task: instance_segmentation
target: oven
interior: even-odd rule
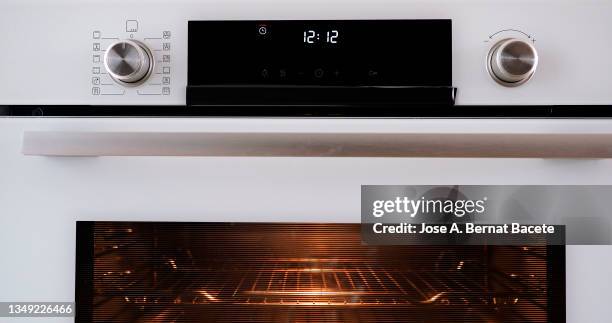
[[[5,31],[0,53],[0,302],[75,302],[75,317],[31,318],[2,317],[2,322],[119,322],[601,322],[611,315],[609,299],[612,248],[604,245],[367,245],[360,238],[361,185],[485,185],[604,186],[612,184],[612,63],[604,57],[612,45],[605,32],[611,28],[612,4],[602,1],[384,1],[201,1],[76,3],[72,1],[47,2],[34,0],[0,3],[0,30]]]

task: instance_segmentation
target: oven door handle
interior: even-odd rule
[[[26,131],[23,137],[22,153],[26,155],[51,156],[240,156],[267,157],[450,157],[489,158],[612,158],[612,134],[584,134],[498,133],[326,133],[260,132],[87,132]]]

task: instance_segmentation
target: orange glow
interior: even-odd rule
[[[460,261],[460,262],[456,269],[459,270],[461,270],[464,264],[464,261]]]
[[[421,302],[421,303],[425,304],[429,304],[433,303],[439,299],[441,297],[447,293],[445,292],[441,292],[437,294],[426,300]]]
[[[167,262],[169,262],[172,267],[172,268],[176,270],[177,268],[177,266],[174,260],[171,259]]]
[[[206,291],[202,290],[198,291],[198,293],[199,293],[205,297],[208,300],[212,302],[218,302],[219,300],[217,298]]]
[[[374,292],[360,291],[339,291],[323,290],[319,289],[315,290],[301,289],[302,290],[284,291],[245,291],[245,294],[254,295],[277,295],[300,296],[348,296],[371,295],[393,295],[398,294],[393,292],[378,291]]]
[[[314,323],[335,322],[391,323],[404,322],[460,322],[501,322],[518,312],[531,322],[547,322],[547,250],[545,246],[529,247],[527,256],[522,246],[370,246],[361,244],[361,226],[357,224],[313,224],[187,223],[158,224],[149,222],[124,225],[104,223],[96,224],[93,259],[94,268],[92,289],[98,299],[110,300],[94,304],[92,319],[87,322],[107,322],[114,317],[119,322],[181,323],[206,322],[310,322]],[[110,226],[112,231],[103,231]]]

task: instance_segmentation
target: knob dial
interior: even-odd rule
[[[143,83],[152,73],[154,65],[154,61],[153,56],[149,48],[141,42],[133,40],[123,40],[111,44],[107,49],[104,58],[104,64],[107,71],[114,81],[122,85],[127,86],[135,86]]]
[[[487,67],[490,74],[495,81],[504,86],[513,87],[523,84],[531,79],[535,72],[538,64],[538,56],[537,51],[531,43],[525,40],[513,38],[509,38],[500,41],[492,47],[487,58]]]

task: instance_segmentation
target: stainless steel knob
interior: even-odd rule
[[[125,86],[135,86],[144,82],[152,73],[154,65],[154,61],[153,56],[149,48],[141,42],[133,40],[121,40],[110,45],[105,52],[104,61],[104,66],[111,77],[118,83]]]
[[[531,43],[525,40],[513,38],[509,38],[500,41],[492,47],[487,58],[487,68],[491,76],[495,81],[504,86],[513,87],[523,84],[531,79],[535,72],[538,64],[538,56],[537,51]]]

